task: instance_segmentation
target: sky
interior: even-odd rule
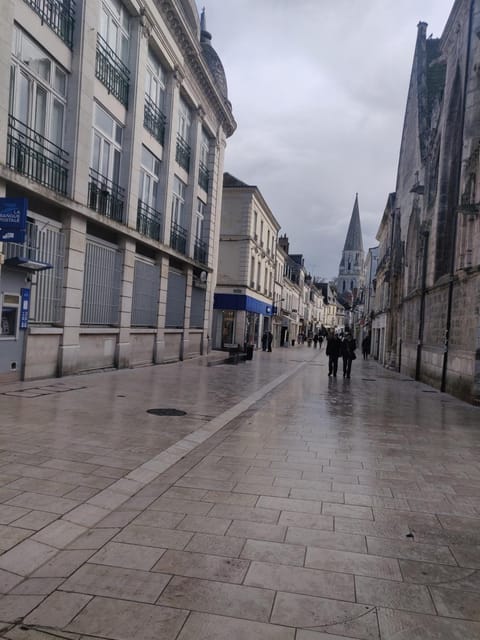
[[[303,253],[307,269],[312,275],[329,280],[336,277],[356,193],[358,197],[365,252],[378,244],[375,238],[388,195],[395,190],[396,174],[404,115],[418,22],[428,22],[427,34],[440,37],[453,4],[453,0],[196,0],[199,11],[205,5],[207,28],[212,35],[212,45],[220,56],[226,73],[229,97],[238,129],[227,141],[224,169],[246,183],[257,186],[290,241],[290,253]]]

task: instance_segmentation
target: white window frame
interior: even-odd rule
[[[158,209],[158,203],[159,189],[158,191],[160,168],[160,160],[146,147],[142,145],[141,161],[140,166],[139,200],[153,209]]]
[[[178,133],[184,141],[188,144],[190,144],[191,120],[191,114],[190,110],[188,106],[184,100],[180,98],[179,104],[178,117]]]
[[[124,64],[128,65],[130,41],[130,17],[120,0],[102,0],[99,31],[102,38]]]
[[[110,114],[97,103],[94,106],[91,157],[91,167],[98,173],[118,185],[120,178],[120,168],[122,157],[122,150],[123,128]],[[100,118],[105,118],[105,123],[109,121],[111,123],[110,130],[102,125]],[[98,154],[96,151],[98,143]]]
[[[210,146],[210,142],[209,138],[202,129],[200,149],[200,162],[206,167],[208,167],[208,162]]]
[[[203,229],[205,217],[206,208],[206,204],[199,198],[197,198],[197,208],[195,214],[195,238],[199,240],[203,240]]]
[[[171,218],[174,223],[183,228],[185,228],[185,203],[186,185],[176,176],[174,176],[174,180],[172,196],[172,205]]]
[[[148,58],[146,67],[145,88],[145,93],[160,110],[164,113],[165,105],[166,79],[165,70],[151,49],[149,47],[148,54]]]

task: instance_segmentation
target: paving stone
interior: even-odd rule
[[[75,484],[66,484],[58,482],[54,482],[49,480],[44,480],[37,478],[21,478],[7,485],[9,488],[26,492],[31,492],[55,496],[62,496],[75,488]]]
[[[28,575],[45,563],[57,553],[57,550],[50,546],[31,540],[25,540],[9,551],[0,556],[0,569],[1,569],[24,576]]]
[[[232,490],[236,483],[232,480],[225,480],[204,478],[197,476],[187,476],[177,481],[176,486],[194,488],[202,488],[208,490]]]
[[[437,585],[451,589],[464,589],[474,591],[480,591],[480,571],[470,569],[447,565],[410,561],[405,560],[400,560],[399,562],[404,581],[418,584]]]
[[[284,511],[307,513],[320,514],[322,509],[322,503],[311,500],[304,500],[289,498],[281,498],[261,496],[257,504],[258,507],[263,507],[267,509],[275,509]]]
[[[58,519],[59,515],[42,511],[37,511],[30,511],[25,515],[14,522],[14,525],[19,528],[28,529],[35,531],[43,528],[52,522]]]
[[[62,578],[36,578],[30,577],[10,591],[10,595],[47,595],[53,592],[62,581]]]
[[[29,513],[28,509],[25,509],[18,507],[8,505],[0,504],[0,525],[7,525],[16,520]]]
[[[278,487],[272,486],[262,483],[238,482],[232,491],[235,493],[237,492],[241,494],[249,494],[257,496],[288,497],[290,492],[289,487]]]
[[[243,558],[276,564],[280,564],[298,566],[303,566],[305,555],[305,548],[298,545],[292,545],[284,543],[271,542],[258,540],[247,540],[240,556]]]
[[[160,559],[152,569],[154,571],[190,577],[235,583],[242,583],[250,563],[245,560],[223,557],[216,555],[209,555],[189,552],[168,550]]]
[[[250,566],[244,584],[268,589],[337,599],[355,602],[355,596],[353,576],[345,574],[308,568],[297,567],[253,561]]]
[[[464,590],[455,590],[438,587],[431,587],[430,591],[439,615],[441,616],[466,619],[474,621],[480,621],[480,593],[474,593]]]
[[[284,541],[287,529],[286,527],[274,524],[268,524],[252,522],[244,520],[235,520],[229,528],[226,533],[227,536],[265,540],[280,542]]]
[[[422,544],[414,541],[404,542],[373,537],[367,537],[368,551],[370,554],[389,557],[433,562],[435,563],[456,565],[455,560],[447,547]]]
[[[353,535],[328,531],[316,530],[299,527],[288,527],[286,538],[286,542],[294,544],[299,544],[311,546],[316,546],[329,549],[347,550],[351,550],[362,553],[367,551],[365,540],[365,536]]]
[[[177,640],[224,640],[229,637],[229,640],[294,640],[295,636],[295,630],[284,627],[241,619],[229,617],[193,612],[188,619]],[[333,636],[329,636],[334,640]]]
[[[78,569],[74,574],[63,583],[61,590],[87,594],[118,598],[149,603],[154,603],[170,579],[169,575],[95,564],[86,564]]]
[[[123,527],[133,521],[140,513],[140,511],[132,510],[124,510],[120,509],[112,512],[108,514],[105,518],[98,522],[98,526],[104,528],[114,528]]]
[[[138,515],[131,523],[135,525],[144,525],[169,529],[174,529],[184,518],[186,514],[152,510],[146,510]]]
[[[182,550],[186,546],[193,536],[192,532],[186,532],[143,525],[129,524],[115,537],[114,541],[153,547],[176,549]]]
[[[100,597],[96,597],[91,600],[69,625],[68,630],[78,632],[89,637],[110,638],[114,640],[171,640],[176,637],[185,621],[188,612],[178,609]]]
[[[90,563],[102,564],[119,567],[144,570],[149,571],[164,553],[164,549],[155,548],[130,544],[126,544],[115,542],[109,542],[90,558]]]
[[[356,597],[359,603],[388,607],[396,609],[403,609],[423,613],[435,613],[435,608],[430,597],[428,589],[422,585],[407,584],[393,581],[361,576],[355,576]]]
[[[480,545],[458,546],[452,545],[450,549],[458,563],[462,567],[469,567],[473,568],[480,569]]]
[[[290,491],[289,498],[296,499],[304,499],[316,501],[326,501],[330,503],[334,503],[343,504],[345,501],[343,493],[323,490],[293,488]]]
[[[369,606],[304,595],[278,592],[271,617],[271,621],[275,624],[305,628],[312,630],[325,631],[341,634],[337,629],[343,629],[347,624],[349,631],[347,636],[369,640],[379,638],[375,611]]]
[[[208,515],[209,517],[213,516],[221,518],[227,518],[231,520],[247,520],[251,522],[266,523],[270,523],[274,524],[278,521],[279,511],[267,508],[266,509],[257,507],[250,508],[238,505],[220,504],[215,504]],[[261,498],[258,502],[260,503]]]
[[[33,575],[33,577],[58,577],[65,578],[69,576],[80,566],[85,563],[94,552],[93,550],[65,550],[59,552],[39,568]]]
[[[13,547],[30,536],[32,533],[21,528],[12,526],[0,526],[0,553],[9,549]]]
[[[477,640],[480,636],[480,623],[429,615],[379,608],[378,616],[382,640]]]
[[[264,622],[268,621],[274,599],[274,591],[245,586],[192,578],[174,577],[167,586],[158,600],[158,604],[222,615],[226,611],[233,617],[242,618]]]
[[[62,549],[88,530],[84,527],[64,520],[56,520],[32,536],[32,540],[50,545],[58,549]]]
[[[9,501],[11,505],[59,514],[64,514],[79,505],[78,501],[60,497],[45,495],[37,493],[25,492]]]
[[[162,496],[152,503],[149,508],[155,510],[194,515],[206,515],[212,508],[212,503],[174,499],[167,499]]]
[[[23,577],[11,572],[2,570],[0,568],[0,594],[6,594],[18,584],[23,581]]]
[[[329,531],[333,531],[334,520],[333,516],[310,514],[296,512],[282,511],[278,523],[281,525],[314,529],[317,529]]]
[[[222,491],[207,491],[202,499],[203,501],[248,507],[252,507],[257,503],[257,499],[254,495],[237,493],[233,493]]]
[[[185,548],[185,551],[195,552],[235,558],[239,556],[245,544],[245,538],[226,536],[220,536],[196,533],[191,539]]]
[[[305,566],[330,571],[335,571],[391,580],[395,580],[402,581],[402,574],[399,568],[398,560],[374,556],[364,553],[357,553],[346,551],[340,551],[329,549],[322,549],[318,547],[307,547]]]
[[[162,495],[163,498],[177,500],[177,499],[190,501],[203,500],[208,493],[208,491],[204,489],[190,488],[185,487],[173,486],[164,493]],[[216,500],[211,500],[214,502]]]

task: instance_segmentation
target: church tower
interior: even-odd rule
[[[364,253],[357,192],[349,225],[341,260],[339,267],[339,274],[337,280],[337,292],[340,299],[352,306],[353,305],[360,302],[361,295],[365,282],[364,257]]]

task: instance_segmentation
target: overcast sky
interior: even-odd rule
[[[395,189],[396,173],[405,106],[418,22],[428,22],[428,33],[440,37],[454,0],[197,0],[198,8],[206,7],[207,28],[212,33],[212,44],[222,60],[226,73],[230,99],[239,128],[227,142],[225,169],[246,183],[257,185],[285,233],[290,237],[290,253],[303,253],[307,267],[313,275],[330,279],[338,274],[338,268],[355,197],[358,192],[365,251],[377,243],[375,238],[388,194]]]

